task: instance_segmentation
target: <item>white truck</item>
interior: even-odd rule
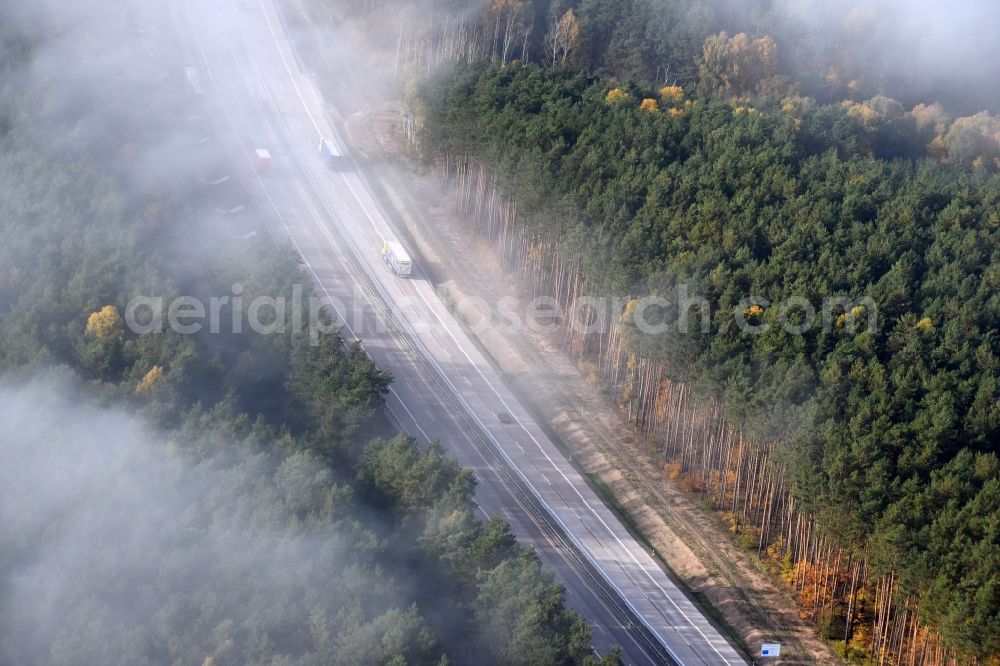
[[[344,161],[344,157],[337,148],[334,142],[330,139],[326,138],[321,138],[319,145],[319,152],[323,161],[329,169],[340,169],[343,165]]]
[[[384,240],[382,248],[382,257],[388,267],[397,275],[403,277],[409,277],[412,273],[412,260],[404,248],[399,243],[392,241]]]
[[[272,159],[270,152],[266,149],[262,148],[255,148],[252,153],[254,166],[258,172],[265,172],[271,163]]]

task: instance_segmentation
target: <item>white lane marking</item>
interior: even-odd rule
[[[257,180],[259,189],[263,193],[292,243],[308,268],[317,286],[326,296],[328,304],[336,303],[306,256],[297,240],[291,232],[288,224],[257,171],[252,168],[252,161],[247,156],[247,160],[251,165],[251,171]],[[239,144],[241,137],[230,112],[221,95],[219,86],[208,64],[208,58],[191,14],[189,5],[185,1],[185,8],[201,55],[219,98],[220,105],[226,117],[231,131]],[[426,441],[431,441],[430,437],[423,429],[413,414],[391,385],[388,390],[405,412]],[[314,219],[318,219],[318,214],[311,202],[302,191],[301,184],[296,183],[298,194],[303,204],[309,208],[309,214]],[[354,339],[363,344],[362,340],[357,336],[344,317],[344,313],[338,312],[345,327]],[[612,612],[603,601],[584,584],[585,588],[611,616]],[[476,447],[470,447],[489,468],[490,463]],[[462,428],[446,408],[445,412],[460,433]],[[335,253],[339,254],[333,241],[327,237],[327,242]],[[628,634],[640,651],[648,657],[643,647]],[[330,233],[323,225],[315,225],[312,229],[318,226],[325,235]],[[421,378],[421,382],[433,394],[432,389],[425,379]],[[518,499],[505,487],[508,493],[515,503],[519,503]],[[512,522],[511,514],[501,507],[508,520]],[[547,536],[545,536],[551,545],[555,546]],[[482,511],[481,507],[476,503],[477,507]],[[483,515],[489,515],[483,510]]]
[[[564,470],[554,461],[531,432],[515,417],[516,421],[535,444],[538,450],[563,478],[567,484],[593,516],[618,544],[629,558],[642,572],[645,576],[663,595],[674,608],[702,637],[715,653],[727,663],[730,663],[719,651],[714,644],[675,601],[672,597],[651,574],[648,565],[641,564],[632,551],[610,527],[605,520],[593,507],[582,494],[576,484],[567,477]],[[483,373],[478,364],[474,362],[465,349],[442,319],[438,312],[431,305],[420,289],[413,289],[438,321],[441,326],[494,394],[507,409],[511,409],[507,402],[493,384]],[[302,94],[295,77],[288,64],[266,9],[262,0],[257,0],[264,11],[264,16],[282,61],[303,107],[317,131],[322,137],[322,132]],[[374,219],[348,178],[344,177],[345,182],[371,223],[372,227],[378,230]],[[475,411],[469,408],[470,413],[496,442],[499,448],[503,448],[492,434],[481,421]],[[440,367],[435,359],[429,358],[437,367],[443,378],[450,384],[450,380]],[[652,604],[653,608],[665,618],[669,625],[674,626],[673,622],[660,611],[656,604]],[[529,479],[508,459],[511,464],[527,482],[529,487],[533,487]],[[619,568],[628,579],[633,580],[632,575],[619,564]],[[558,515],[553,511],[553,516],[558,522],[562,522]],[[606,576],[609,583],[617,589],[617,585]],[[575,535],[567,529],[568,534],[575,539]],[[623,592],[619,590],[624,600],[628,601]],[[654,567],[659,570],[658,565],[652,560]],[[664,645],[670,652],[670,648],[664,641]],[[548,502],[541,500],[547,507]],[[597,569],[603,571],[602,566]],[[377,202],[373,201],[378,209]],[[464,400],[459,393],[459,398]],[[579,544],[587,552],[586,548]],[[633,609],[641,617],[637,610]]]
[[[622,542],[620,537],[612,530],[581,493],[574,483],[568,478],[562,468],[556,464],[531,432],[522,424],[520,419],[515,416],[517,422],[533,441],[539,451],[565,480],[569,486],[577,495],[583,504],[615,540],[637,567],[639,567],[652,584],[663,593],[663,595],[687,621],[689,625],[695,629],[716,653],[727,663],[729,663],[718,650],[712,641],[705,636],[700,627],[694,624],[689,617],[677,604],[673,599],[652,576],[647,567],[640,563],[636,558],[633,552]],[[489,379],[483,374],[482,370],[471,358],[468,353],[459,343],[454,334],[444,323],[439,315],[427,300],[424,294],[418,289],[414,289],[427,306],[446,332],[459,347],[461,352],[475,369],[485,383],[504,406],[510,409],[508,404],[504,398]],[[281,59],[291,79],[293,86],[306,113],[309,117],[318,134],[322,137],[322,133],[301,92],[289,67],[283,51],[282,51],[269,16],[262,0],[259,0],[259,4],[264,11],[264,16],[273,39],[278,49]],[[470,414],[499,447],[502,454],[507,457],[503,448],[471,407],[467,404],[459,393],[455,391],[456,395],[466,406]],[[259,174],[254,169],[254,174],[266,196],[280,219],[284,228],[289,231],[287,225],[279,212],[270,196],[264,188]],[[345,177],[345,182],[368,217],[373,227],[375,227],[375,222],[371,215],[350,183]],[[530,481],[508,457],[508,461],[514,469],[530,487],[534,487]],[[429,359],[437,368],[443,379],[451,385],[450,380],[440,367],[435,359],[432,357]],[[618,590],[622,596],[623,600],[631,606],[627,598],[624,594],[612,580],[605,575],[607,582]],[[207,60],[201,40],[196,36],[203,58],[207,64]],[[232,119],[227,107],[223,104],[223,108],[232,126],[233,124]],[[562,522],[561,518],[550,508],[553,518],[558,522]],[[631,579],[632,577],[626,570],[620,569],[627,578]],[[568,535],[575,540],[577,540],[572,531],[567,530]],[[674,655],[669,645],[664,642],[664,647]],[[189,18],[191,18],[190,7],[185,3]],[[548,503],[540,497],[537,498],[548,507]],[[233,130],[238,139],[240,137],[234,126]],[[667,620],[668,624],[674,625],[666,616],[662,616]],[[294,237],[291,242],[299,249]],[[218,85],[213,76],[213,82],[218,91]],[[633,610],[641,618],[643,615],[633,608]],[[417,340],[415,333],[411,327],[411,334]],[[310,265],[310,270],[318,280],[318,278]],[[584,551],[588,553],[588,549],[579,544]],[[662,614],[654,603],[652,607]],[[598,565],[598,570],[603,572],[603,568]],[[426,350],[426,345],[421,344]],[[325,291],[325,287],[320,286]]]
[[[274,43],[278,49],[279,55],[286,71],[289,75],[289,78],[304,109],[308,115],[318,135],[322,137],[322,130],[308,107],[288,64],[287,60],[281,47],[281,44],[275,32],[263,0],[259,0],[258,4],[262,9],[265,21],[272,37]]]

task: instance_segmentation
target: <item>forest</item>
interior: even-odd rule
[[[164,32],[159,50],[135,38],[135,5],[110,18],[96,3],[60,24],[17,3],[0,3],[0,504],[0,661],[6,664],[185,663],[204,664],[616,664],[617,653],[595,658],[586,623],[564,604],[564,590],[499,519],[480,520],[473,499],[475,480],[434,445],[423,448],[389,424],[382,402],[392,378],[375,367],[360,346],[333,332],[314,341],[291,325],[272,335],[230,325],[217,332],[137,334],[126,322],[127,304],[136,296],[233,294],[237,282],[247,303],[256,295],[291,298],[300,287],[308,304],[313,288],[295,253],[272,240],[252,215],[235,224],[213,214],[202,174],[226,164],[219,145],[193,140],[187,122],[204,112],[178,79],[161,77],[165,61],[181,73],[178,45]],[[94,60],[77,56],[95,43],[119,45]]]
[[[937,71],[898,70],[886,59],[907,49],[885,50],[889,21],[874,21],[873,3],[857,2],[827,29],[804,30],[782,3],[494,1],[475,11],[461,3],[432,4],[401,2],[328,3],[382,36],[402,75],[405,131],[421,159],[447,183],[465,220],[492,243],[510,270],[525,277],[533,293],[556,297],[568,314],[582,298],[615,295],[629,303],[610,326],[583,334],[566,321],[564,342],[599,378],[634,426],[659,441],[667,472],[717,507],[741,542],[792,588],[806,614],[847,659],[873,663],[991,663],[1000,656],[1000,388],[997,384],[1000,129],[995,98],[974,83],[999,61],[984,57],[949,81]],[[646,336],[634,322],[634,309],[643,297],[672,294],[680,287],[705,307],[708,335],[696,330],[704,316],[668,306],[658,314],[675,334]],[[822,324],[788,332],[823,306],[831,302]],[[997,45],[970,28],[970,40],[987,51]],[[378,23],[410,9],[412,20]]]
[[[780,102],[741,112],[726,101],[697,97],[678,114],[642,108],[639,97],[577,72],[516,65],[501,69],[485,64],[460,69],[427,85],[424,144],[447,156],[470,216],[505,249],[509,266],[528,271],[541,285],[554,285],[565,304],[585,294],[667,295],[681,284],[710,305],[710,334],[699,334],[700,312],[679,330],[680,311],[662,313],[678,334],[646,336],[628,324],[589,337],[567,332],[570,346],[595,356],[638,425],[670,428],[672,383],[687,384],[722,401],[724,418],[761,442],[777,442],[769,457],[787,470],[789,494],[836,547],[867,555],[873,577],[893,571],[899,596],[920,598],[920,618],[939,628],[948,642],[983,658],[996,653],[1000,607],[996,593],[1000,474],[995,446],[998,424],[996,258],[1000,177],[986,169],[971,171],[927,159],[877,157],[847,112],[788,110]],[[741,313],[769,330],[749,336],[731,324],[744,296],[752,294],[775,304],[797,296],[817,305],[826,296],[847,298],[830,327],[816,326],[794,335],[778,325],[779,307]],[[517,206],[486,209],[483,187],[494,187]],[[864,297],[878,306],[874,331],[862,303]],[[495,181],[483,177],[476,163],[496,165]],[[664,434],[667,462],[680,449]],[[703,445],[721,446],[710,425]]]

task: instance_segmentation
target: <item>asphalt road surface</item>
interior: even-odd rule
[[[522,543],[530,544],[567,589],[567,600],[592,626],[595,649],[602,651],[620,644],[627,664],[744,664],[745,660],[677,587],[652,556],[587,484],[508,388],[416,267],[412,279],[396,277],[379,256],[384,239],[399,240],[359,168],[348,156],[342,169],[330,170],[317,152],[320,138],[331,138],[346,156],[346,149],[323,109],[334,100],[322,100],[308,74],[299,66],[273,0],[187,0],[176,7],[176,19],[192,66],[197,67],[204,89],[205,106],[244,186],[279,237],[287,236],[304,258],[321,294],[341,314],[348,335],[360,339],[375,363],[395,376],[387,407],[401,426],[422,441],[440,441],[459,463],[475,472],[478,482],[476,501],[484,514],[504,517]],[[265,165],[257,159],[256,148],[271,154]]]

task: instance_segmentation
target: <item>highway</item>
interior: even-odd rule
[[[387,269],[379,254],[383,240],[399,238],[355,162],[340,171],[325,167],[316,148],[321,137],[332,138],[344,154],[348,151],[323,110],[332,101],[321,99],[311,78],[299,67],[274,0],[187,0],[177,5],[176,16],[190,61],[199,69],[205,89],[205,103],[239,177],[280,239],[286,236],[301,254],[320,291],[344,318],[347,334],[358,339],[376,363],[395,377],[387,405],[399,425],[423,442],[439,440],[459,463],[475,472],[478,482],[476,501],[485,515],[499,515],[508,521],[521,542],[532,546],[567,589],[567,600],[592,626],[595,648],[603,652],[617,643],[629,664],[742,664],[746,662],[673,582],[653,557],[596,494],[529,414],[416,268],[413,279],[398,278]],[[265,169],[254,160],[254,149],[265,149],[272,155]],[[503,411],[513,417],[503,424],[496,416]]]

